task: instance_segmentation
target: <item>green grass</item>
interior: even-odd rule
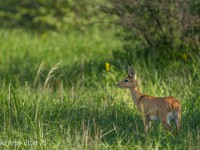
[[[147,64],[142,60],[134,60],[133,64],[137,70],[141,90],[146,94],[158,96],[166,96],[171,95],[179,99],[182,104],[182,115],[181,130],[178,136],[175,137],[163,129],[159,122],[153,122],[151,129],[146,137],[143,133],[142,122],[136,107],[132,102],[130,94],[128,90],[119,89],[115,86],[118,81],[125,76],[127,66],[126,61],[118,59],[113,59],[112,52],[121,47],[120,41],[114,37],[113,31],[104,31],[94,30],[83,33],[72,32],[68,34],[46,33],[40,35],[26,32],[22,30],[10,30],[0,29],[0,53],[0,114],[1,118],[0,123],[0,148],[5,149],[108,149],[181,149],[200,149],[200,91],[200,64],[198,58],[195,57],[187,62],[171,62],[166,68],[158,69],[155,62],[151,62]],[[107,61],[111,63],[111,70],[107,73],[104,66]]]

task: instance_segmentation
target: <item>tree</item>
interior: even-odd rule
[[[124,43],[124,49],[131,59],[133,56],[142,57],[152,57],[158,60],[165,58],[176,59],[191,50],[191,48],[196,49],[196,46],[194,46],[194,41],[192,40],[195,36],[193,31],[199,24],[200,20],[199,16],[191,13],[191,5],[189,1],[179,0],[157,0],[153,1],[145,0],[109,0],[110,6],[103,7],[103,11],[109,14],[118,16],[117,24],[121,26],[123,31],[121,35],[123,39]]]

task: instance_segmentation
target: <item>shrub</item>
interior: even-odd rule
[[[89,24],[92,22],[98,21],[101,14],[97,11],[100,1],[95,1],[91,2],[90,0],[50,0],[46,1],[42,0],[7,0],[1,2],[0,7],[0,18],[2,22],[3,26],[10,27],[23,27],[27,28],[41,31],[48,30],[65,31],[72,28],[80,29],[87,24]]]
[[[199,23],[200,17],[191,12],[191,8],[197,5],[192,5],[190,1],[176,0],[173,1],[169,0],[163,1],[157,0],[153,1],[145,0],[109,0],[110,6],[103,7],[103,11],[109,14],[114,15],[118,17],[117,24],[121,26],[123,31],[120,35],[123,39],[124,43],[124,49],[129,57],[133,59],[134,56],[147,58],[152,57],[159,61],[163,60],[163,58],[172,59],[182,58],[182,55],[186,53],[186,55],[193,50],[195,51],[197,48],[197,40],[194,41],[195,35],[194,30]]]

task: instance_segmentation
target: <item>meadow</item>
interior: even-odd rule
[[[178,136],[174,136],[163,128],[159,122],[153,122],[150,132],[145,136],[143,132],[142,121],[137,109],[132,101],[129,91],[117,88],[116,83],[126,76],[127,68],[129,64],[127,59],[123,52],[118,53],[117,57],[112,55],[115,51],[122,48],[122,44],[119,38],[115,36],[113,31],[109,30],[92,29],[86,32],[78,32],[62,33],[51,32],[37,33],[27,32],[21,29],[0,29],[0,119],[0,149],[110,149],[146,149],[150,150],[157,149],[168,150],[166,149],[181,150],[189,149],[192,150],[200,150],[200,64],[199,57],[191,55],[187,60],[169,61],[167,67],[159,66],[156,61],[134,58],[131,63],[136,68],[141,91],[146,94],[157,96],[166,96],[171,95],[179,99],[182,104],[182,114],[181,129]],[[110,64],[109,70],[106,70],[105,65],[106,62]]]

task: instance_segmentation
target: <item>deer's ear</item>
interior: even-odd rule
[[[128,74],[129,78],[133,78],[134,76],[134,70],[132,66],[128,66]]]

